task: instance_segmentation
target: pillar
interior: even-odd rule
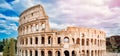
[[[45,56],[48,56],[48,52],[45,48],[45,50],[44,53],[45,51]]]
[[[45,33],[45,38],[44,36],[45,40],[45,47],[48,43],[48,37]]]
[[[31,51],[27,50],[28,53],[27,56],[30,56],[30,52]]]
[[[53,48],[52,52],[52,56],[55,56],[55,50]]]
[[[41,50],[39,48],[38,52],[38,56],[41,56]]]
[[[35,56],[35,50],[32,50],[32,56]]]
[[[38,36],[38,46],[42,45],[41,44],[41,36]]]

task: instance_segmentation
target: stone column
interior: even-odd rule
[[[38,52],[38,56],[41,56],[41,50],[39,48]]]
[[[69,50],[69,56],[72,56],[72,52],[73,51]]]
[[[30,33],[30,25],[28,25],[28,33]]]
[[[28,39],[28,46],[30,46],[30,37],[26,38]]]
[[[45,38],[44,36],[45,40],[45,46],[47,46],[48,42],[48,37],[45,33]]]
[[[91,50],[89,50],[89,56],[91,56]]]
[[[35,46],[35,38],[36,37],[32,36],[32,45]]]
[[[33,34],[35,31],[35,24],[33,24],[32,29]]]
[[[44,53],[45,51],[45,56],[48,56],[48,52],[45,48],[45,50]]]
[[[32,56],[35,56],[35,50],[32,50]]]
[[[30,56],[30,52],[31,51],[27,50],[27,54],[28,52],[27,56]]]
[[[41,25],[42,24],[38,23],[38,32],[41,32]]]
[[[41,36],[38,36],[38,46],[42,45],[41,44]]]
[[[55,56],[55,50],[53,48],[52,52],[52,56]]]
[[[60,54],[61,56],[65,56],[64,53],[63,48],[60,52]]]
[[[25,56],[26,52],[25,54],[25,50],[23,50],[23,56]]]

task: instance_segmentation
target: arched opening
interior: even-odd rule
[[[52,51],[48,51],[48,56],[52,56]]]
[[[87,56],[89,56],[89,51],[87,49]]]
[[[76,44],[80,44],[80,39],[78,38],[77,37]]]
[[[39,51],[35,50],[35,56],[38,56],[38,52]]]
[[[88,43],[86,43],[88,47],[89,43],[89,39],[88,38],[86,42]]]
[[[61,42],[61,39],[62,38],[58,37],[58,44],[62,43]]]
[[[30,38],[30,44],[32,44],[32,38]]]
[[[82,37],[85,37],[85,35],[86,34],[82,33]]]
[[[56,51],[56,55],[54,56],[60,56],[60,51]]]
[[[93,39],[91,39],[91,43],[93,46]]]
[[[95,55],[97,56],[97,51],[95,49]]]
[[[35,44],[38,44],[38,37],[35,37]]]
[[[91,51],[91,56],[93,56],[93,51]]]
[[[96,46],[96,41],[97,43],[96,38],[94,43]]]
[[[48,39],[48,44],[51,44],[51,36],[49,36]]]
[[[41,44],[44,44],[45,42],[45,40],[43,36],[41,39]]]
[[[85,56],[85,52],[86,51],[82,50],[82,55]]]
[[[36,26],[36,31],[40,30],[39,29],[37,23]]]
[[[29,55],[27,53],[27,50],[25,50],[25,54],[26,54],[25,56]]]
[[[32,56],[32,51],[30,49],[30,56]]]
[[[67,56],[69,56],[69,51],[65,50],[67,51],[64,51],[64,55]]]
[[[82,44],[84,47],[85,42],[83,38],[82,40]]]
[[[26,37],[26,46],[28,43],[28,39]]]
[[[69,43],[69,38],[67,37],[65,37],[64,40],[65,43]]]
[[[41,56],[44,56],[44,51],[41,51]]]
[[[74,38],[72,38],[73,43],[75,43],[74,40]]]
[[[72,56],[76,56],[76,55],[75,51],[72,51]]]
[[[46,24],[42,23],[42,30],[45,30],[45,25]]]

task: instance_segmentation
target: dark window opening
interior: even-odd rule
[[[61,39],[62,38],[58,37],[58,44],[62,43],[61,42]]]
[[[36,37],[35,40],[35,44],[38,44],[38,37]]]
[[[42,44],[46,43],[45,42],[44,36],[43,38],[42,36],[41,43]]]

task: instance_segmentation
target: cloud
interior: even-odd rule
[[[18,17],[14,17],[6,16],[2,14],[0,14],[0,18],[5,18],[7,20],[18,22],[19,17],[18,19]]]
[[[12,9],[11,5],[4,0],[0,0],[0,7],[3,8]]]
[[[120,15],[119,11],[120,13],[120,8],[118,2],[119,4],[119,0],[114,0],[116,1],[112,0],[60,0],[52,2],[50,1],[44,0],[40,1],[42,0],[15,0],[11,2],[11,4],[8,3],[2,0],[2,2],[5,2],[3,3],[2,3],[0,7],[2,7],[10,9],[16,12],[20,15],[20,13],[24,11],[26,9],[32,6],[37,4],[41,4],[45,9],[46,14],[49,16],[50,24],[51,28],[54,29],[63,29],[67,27],[68,26],[76,26],[92,28],[97,28],[102,30],[106,32],[108,36],[116,34],[120,34],[119,32],[120,24],[120,16],[118,15]],[[10,21],[18,22],[18,17],[7,16],[3,14],[0,14],[0,17],[4,18],[9,21],[12,22]],[[7,27],[10,29],[16,29],[17,27],[15,23],[12,23],[12,25],[11,24],[5,25],[10,26],[13,26],[11,27]],[[6,23],[6,21],[4,20],[0,20],[2,24]],[[5,32],[5,30],[1,31],[4,32]],[[17,30],[12,30],[15,31]]]

